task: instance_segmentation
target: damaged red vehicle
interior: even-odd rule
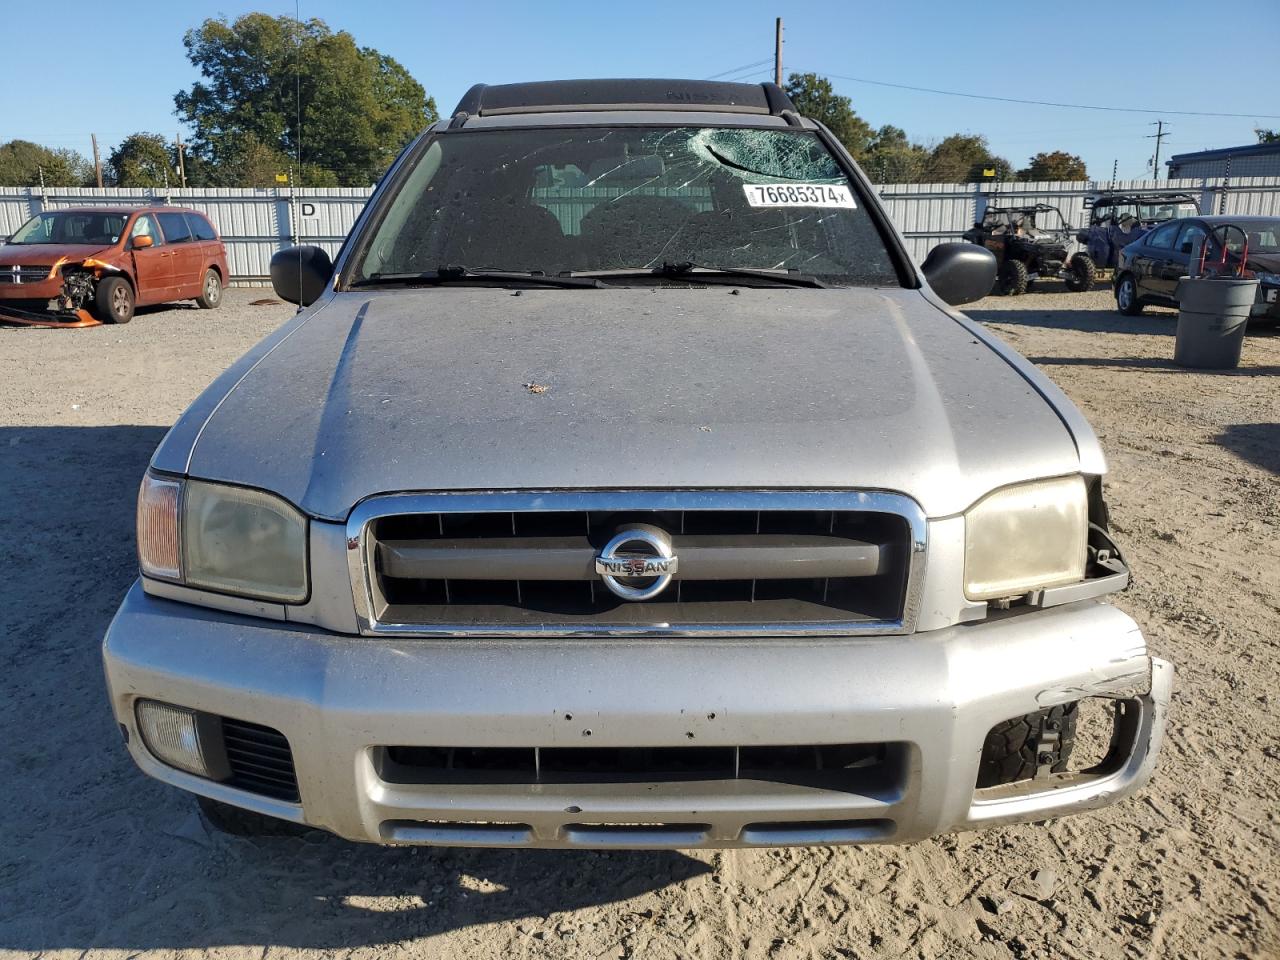
[[[87,326],[102,323],[128,323],[138,306],[193,299],[205,310],[219,307],[229,271],[224,245],[207,217],[190,209],[170,207],[83,207],[42,212],[25,223],[0,249],[0,322],[48,326]]]

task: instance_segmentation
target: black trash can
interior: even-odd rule
[[[1230,369],[1238,366],[1248,319],[1256,298],[1259,281],[1255,279],[1229,278],[1200,278],[1182,277],[1175,294],[1180,306],[1177,328],[1174,362],[1183,367],[1209,369]]]

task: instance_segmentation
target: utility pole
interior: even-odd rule
[[[1226,215],[1227,197],[1232,159],[1232,155],[1228,154],[1226,160],[1221,190],[1219,197],[1219,215]]]
[[[176,146],[178,165],[178,169],[180,176],[181,187],[185,189],[187,185],[185,175],[184,152],[184,146],[181,139],[181,134],[179,130],[176,134]]]
[[[1153,135],[1149,135],[1148,138],[1156,140],[1155,150],[1153,162],[1153,179],[1160,180],[1159,160],[1162,141],[1169,134],[1164,130],[1164,120],[1159,120],[1150,124],[1157,126],[1157,133]]]
[[[781,87],[783,83],[783,70],[782,61],[783,39],[783,18],[777,17],[775,24],[775,52],[774,75],[775,84]]]
[[[98,144],[96,138],[96,134],[91,133],[92,148],[97,186],[100,190],[103,186],[102,169],[100,159]]]

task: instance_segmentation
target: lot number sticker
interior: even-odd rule
[[[752,207],[838,207],[856,209],[856,204],[849,188],[844,185],[813,184],[753,185],[744,184],[743,188],[748,204]]]

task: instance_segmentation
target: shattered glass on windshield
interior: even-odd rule
[[[706,267],[798,271],[835,284],[896,285],[898,278],[882,237],[835,160],[816,136],[806,131],[747,128],[576,128],[452,132],[435,138],[418,159],[380,225],[357,276],[431,272],[445,265],[464,265],[473,270],[558,273],[658,268],[670,263],[692,262]]]
[[[735,129],[707,128],[698,130],[688,137],[685,146],[690,154],[706,162],[716,163],[729,171],[738,170],[746,183],[774,182],[779,183],[801,181],[809,183],[839,184],[845,181],[834,159],[815,137],[780,135],[775,131],[747,128]]]

